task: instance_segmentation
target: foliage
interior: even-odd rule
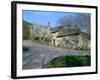
[[[90,60],[91,62],[90,56],[59,56],[61,57],[57,57],[51,60],[48,65],[48,68],[52,68],[61,67],[72,67],[85,66],[90,66],[91,64]]]
[[[25,21],[23,21],[23,39],[30,39],[30,23],[29,23]]]
[[[46,41],[46,44],[50,42],[50,34],[49,34],[46,26],[39,24],[35,23],[31,24],[26,21],[23,20],[23,37],[24,41],[26,38],[27,40],[30,39],[34,41],[34,42],[45,43]],[[30,25],[31,25],[31,26],[30,27]]]
[[[50,40],[50,34],[48,32],[47,27],[44,26],[39,24],[34,23],[32,26],[32,40],[34,41],[38,40],[37,41],[41,42],[46,41],[44,42],[49,42]]]

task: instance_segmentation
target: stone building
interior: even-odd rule
[[[73,49],[84,49],[82,50],[90,49],[90,35],[86,34],[88,33],[81,32],[79,28],[78,27],[74,28],[68,28],[61,26],[55,27],[57,28],[52,28],[50,25],[50,23],[48,23],[48,30],[51,35],[51,44],[54,46],[66,48]]]
[[[65,48],[70,49],[81,49],[85,50],[90,49],[90,43],[91,39],[90,35],[84,32],[81,32],[80,28],[76,27],[72,28],[67,28],[67,27],[66,25],[60,26],[54,27],[56,28],[51,27],[50,23],[49,21],[47,26],[34,25],[36,26],[32,25],[30,25],[30,31],[31,35],[30,35],[32,40],[33,37],[37,37],[37,35],[40,39],[41,37],[41,41],[42,40],[50,42],[48,43],[54,46]]]

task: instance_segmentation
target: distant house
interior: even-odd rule
[[[51,35],[51,43],[53,46],[57,46],[71,49],[90,49],[90,35],[86,34],[88,33],[81,32],[79,28],[78,27],[74,28],[69,28],[61,26],[55,27],[57,28],[52,28],[50,25],[50,23],[48,23],[48,30]]]

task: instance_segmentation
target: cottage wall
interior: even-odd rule
[[[51,34],[51,41],[52,45],[58,46],[57,43],[57,38],[58,32]]]
[[[90,40],[86,37],[80,34],[76,35],[73,35],[61,37],[57,37],[58,33],[57,31],[57,33],[53,33],[52,36],[52,45],[58,46],[63,48],[72,49],[82,49],[87,50],[85,49],[90,49]]]
[[[78,38],[79,38],[79,44],[78,44],[80,49],[90,49],[90,40],[89,39],[85,37],[80,34]]]

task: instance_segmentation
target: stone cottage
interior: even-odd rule
[[[35,36],[43,37],[42,38],[42,39],[47,41],[48,39],[49,43],[50,44],[54,46],[65,48],[70,49],[81,49],[85,50],[90,49],[90,44],[91,38],[89,34],[81,31],[80,28],[76,27],[72,28],[67,28],[67,25],[60,26],[54,27],[56,28],[51,27],[50,22],[48,22],[48,25],[43,27],[44,26],[36,26],[30,25],[30,33],[31,39],[32,39],[34,35],[32,34],[35,32]],[[38,32],[38,34],[36,34],[37,30]]]
[[[74,28],[69,28],[61,26],[55,27],[57,28],[52,28],[50,25],[50,23],[48,23],[48,30],[51,35],[51,44],[54,46],[66,48],[73,49],[81,49],[85,50],[90,49],[90,35],[86,34],[88,33],[83,32],[82,33],[78,27]]]

